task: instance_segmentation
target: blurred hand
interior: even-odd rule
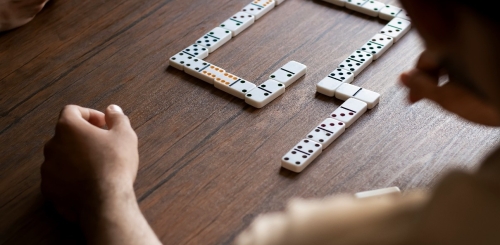
[[[105,114],[98,111],[73,105],[69,105],[62,110],[56,127],[55,135],[46,145],[44,150],[45,160],[41,167],[42,181],[42,192],[47,199],[52,202],[61,215],[71,221],[78,221],[82,212],[89,207],[96,207],[112,198],[121,197],[133,198],[135,203],[135,197],[133,187],[138,168],[138,139],[130,124],[128,117],[124,115],[120,107],[112,105],[107,108]]]
[[[32,20],[43,8],[48,1],[49,0],[0,0],[0,31],[4,31],[16,28],[26,24]]]
[[[423,99],[428,99],[435,102],[445,109],[456,114],[461,117],[470,121],[481,124],[491,126],[500,126],[500,113],[496,108],[479,97],[474,93],[455,81],[451,78],[446,84],[439,86],[439,78],[444,75],[448,75],[446,70],[442,67],[438,59],[428,51],[424,51],[419,60],[416,67],[412,70],[402,74],[400,78],[403,85],[410,89],[409,96],[410,103],[415,103]]]

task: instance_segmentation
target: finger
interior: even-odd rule
[[[107,107],[105,114],[105,120],[109,130],[128,130],[132,129],[130,123],[129,118],[125,115],[123,111],[119,106],[115,105],[111,105]]]
[[[446,73],[443,68],[442,63],[440,56],[436,53],[429,50],[426,50],[421,54],[416,66],[416,69],[420,70],[420,71],[428,73],[428,75],[435,77],[437,79]]]
[[[79,106],[73,105],[68,105],[63,108],[60,115],[60,120],[69,120],[73,122],[78,122],[79,120],[83,120],[97,127],[101,128],[106,125],[105,116],[103,113],[93,109],[85,108]]]
[[[409,99],[412,104],[420,100],[429,96],[435,97],[436,90],[438,86],[438,79],[433,76],[427,74],[416,69],[408,72],[403,73],[400,78],[402,84],[410,89],[410,94]]]
[[[408,74],[401,75],[402,83],[410,89],[410,99],[413,103],[424,98],[431,100],[435,102],[445,109],[458,115],[470,121],[490,126],[500,126],[500,114],[495,109],[495,108],[466,89],[452,82],[447,83],[441,87],[437,85],[434,78],[424,73],[416,71],[413,71]]]

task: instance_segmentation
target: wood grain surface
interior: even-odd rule
[[[359,76],[353,84],[381,93],[382,102],[352,126],[300,175],[280,169],[280,158],[343,102],[315,93],[315,85],[351,53],[381,29],[386,22],[318,1],[288,0],[257,21],[254,25],[205,59],[232,73],[259,84],[272,72],[292,59],[309,66],[307,76],[288,88],[286,93],[263,109],[254,109],[242,101],[180,71],[167,67],[169,57],[193,43],[205,33],[241,9],[250,0],[199,0],[101,1],[53,0],[34,21],[24,27],[0,35],[0,244],[82,244],[82,236],[74,227],[59,219],[44,201],[39,190],[43,144],[52,136],[58,112],[65,104],[76,104],[101,110],[111,103],[119,104],[130,117],[139,137],[141,162],[136,187],[141,209],[164,244],[229,244],[260,213],[281,210],[289,199],[295,197],[316,197],[367,190],[395,185],[405,190],[430,187],[445,172],[453,168],[474,169],[499,141],[499,130],[471,124],[449,114],[431,103],[423,102],[410,106],[406,102],[406,90],[397,84],[398,74],[412,67],[424,47],[414,29]]]

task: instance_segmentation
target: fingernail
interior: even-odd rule
[[[110,105],[109,108],[110,110],[121,113],[123,114],[123,110],[117,105]]]

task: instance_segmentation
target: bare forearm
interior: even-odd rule
[[[161,243],[151,228],[141,212],[136,200],[135,195],[133,191],[126,191],[124,192],[114,193],[112,197],[105,200],[100,204],[90,209],[88,213],[83,213],[82,222],[82,227],[90,244],[123,245],[130,245],[145,244],[152,245]]]

